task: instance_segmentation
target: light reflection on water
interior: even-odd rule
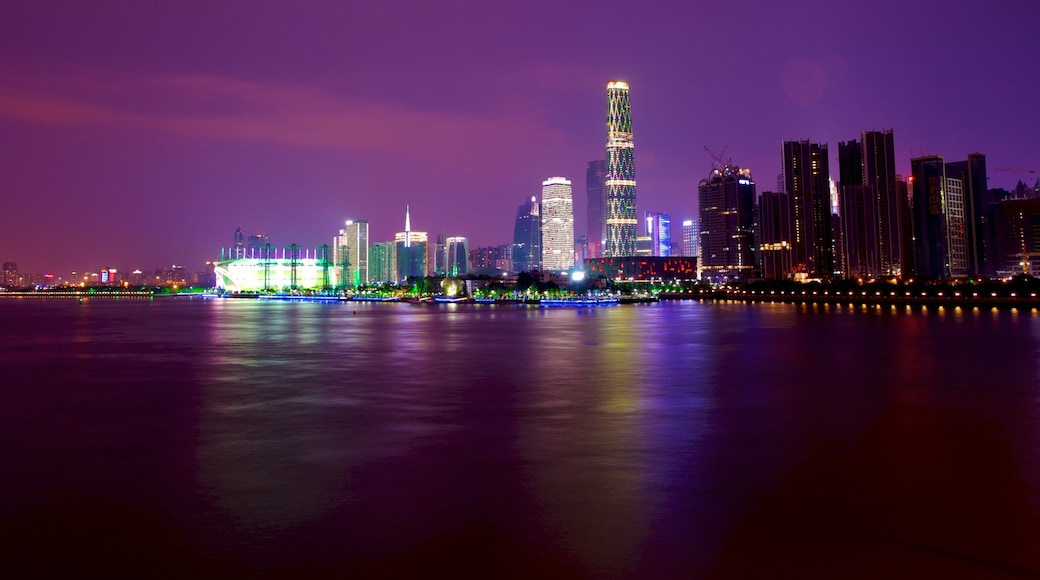
[[[198,550],[182,558],[238,573],[386,575],[510,569],[515,576],[745,576],[766,562],[792,573],[867,559],[866,575],[909,563],[921,570],[944,572],[962,567],[1039,571],[1036,499],[1040,485],[1035,383],[1040,379],[1040,324],[1035,313],[775,304],[668,303],[589,309],[557,309],[464,305],[262,303],[227,300],[0,310],[18,324],[20,315],[72,330],[62,335],[47,327],[0,352],[9,376],[41,379],[46,388],[8,390],[1,401],[12,440],[27,442],[7,463],[25,477],[5,484],[0,516],[47,489],[61,497],[100,492],[159,513]],[[44,431],[43,413],[59,427]],[[798,545],[817,547],[808,559]],[[29,511],[25,521],[46,521]],[[39,457],[60,458],[43,467]]]

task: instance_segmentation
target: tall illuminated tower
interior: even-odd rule
[[[542,266],[545,270],[560,272],[568,270],[574,266],[574,225],[571,181],[563,177],[551,177],[542,183],[541,223],[541,256]]]
[[[333,239],[332,254],[333,265],[337,268],[341,284],[346,287],[356,288],[369,283],[369,246],[368,239],[369,225],[367,220],[346,220],[345,225]]]
[[[606,176],[605,183],[607,207],[606,214],[606,245],[604,253],[606,257],[634,256],[636,252],[637,224],[636,207],[636,184],[634,164],[634,152],[629,85],[622,81],[610,81],[607,86],[607,117]]]

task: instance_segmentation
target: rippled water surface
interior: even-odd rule
[[[0,305],[0,544],[5,552],[0,569],[17,575],[331,577],[1014,577],[1040,574],[1040,314],[1031,312],[683,303],[549,310],[508,306],[290,303],[176,298],[147,301],[1,300]]]

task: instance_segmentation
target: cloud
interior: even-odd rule
[[[78,75],[41,89],[38,82],[32,91],[0,87],[0,117],[28,123],[52,126],[96,126],[172,133],[189,137],[272,143],[289,146],[428,157],[446,151],[480,157],[490,157],[489,147],[500,147],[499,143],[545,143],[547,135],[563,142],[568,140],[548,123],[541,120],[535,107],[496,106],[481,112],[440,111],[361,100],[332,94],[316,87],[248,81],[226,77],[199,75],[125,76],[116,84],[106,79],[92,86],[86,76]]]

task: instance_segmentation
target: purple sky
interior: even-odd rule
[[[857,138],[863,129],[894,128],[898,169],[906,174],[911,155],[938,154],[955,161],[976,150],[987,155],[992,187],[1012,187],[1019,178],[1032,182],[1039,174],[1000,172],[995,168],[1038,169],[1039,1],[940,1],[658,2],[323,1],[171,2],[42,0],[8,3],[0,20],[0,261],[15,261],[24,272],[155,267],[177,263],[196,269],[230,243],[235,228],[270,234],[273,244],[327,244],[346,218],[368,218],[373,242],[389,239],[403,226],[405,204],[411,204],[413,230],[468,236],[472,246],[510,243],[516,207],[549,176],[564,175],[575,183],[576,231],[584,233],[586,163],[605,154],[605,84],[615,78],[631,83],[639,211],[664,211],[679,222],[696,211],[696,185],[712,166],[705,145],[753,171],[760,191],[774,189],[782,139],[807,139],[830,143],[834,177],[838,141]]]

